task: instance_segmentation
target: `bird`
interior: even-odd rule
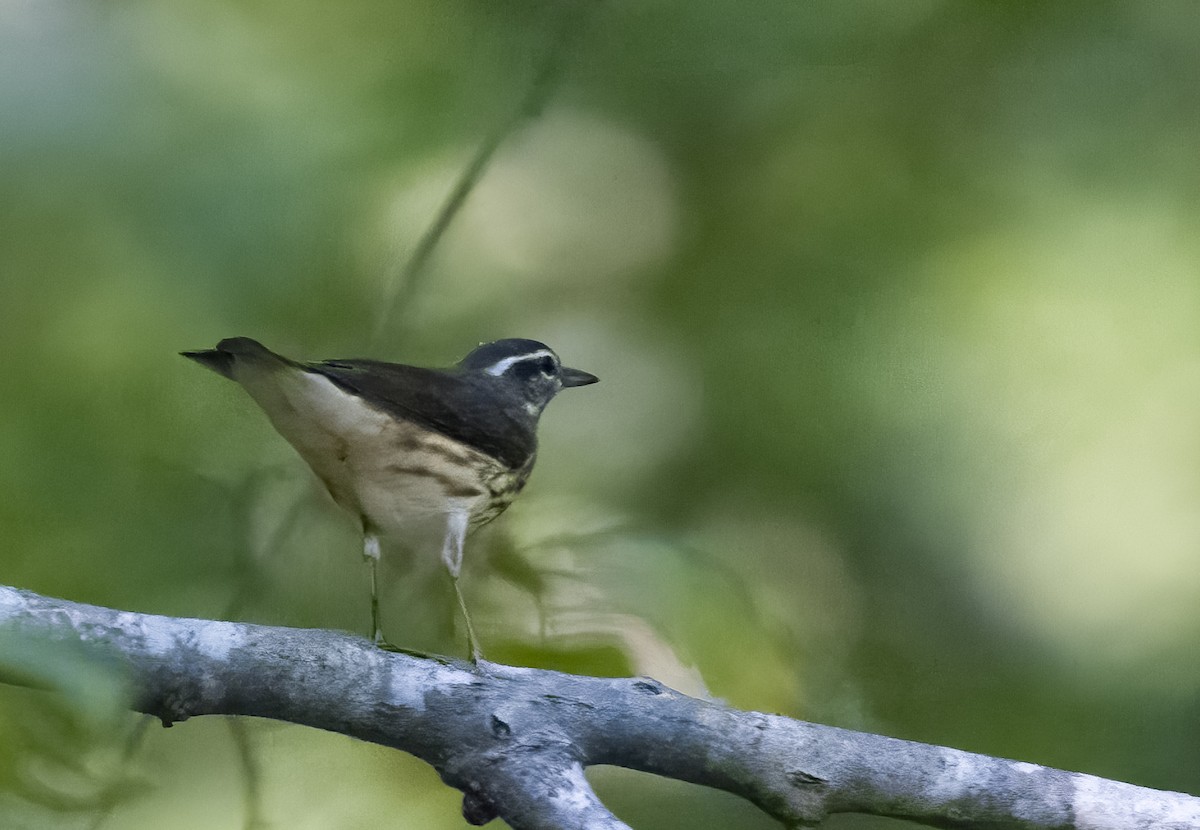
[[[274,352],[252,338],[237,337],[220,340],[215,348],[179,353],[239,384],[265,413],[277,432],[286,439],[315,473],[336,504],[355,516],[361,525],[364,557],[371,565],[371,632],[376,645],[393,649],[383,635],[380,621],[378,574],[382,539],[394,538],[408,545],[440,547],[441,562],[449,573],[465,624],[470,658],[475,664],[483,657],[459,584],[466,535],[501,514],[525,486],[537,456],[537,425],[545,406],[563,389],[597,383],[596,375],[564,366],[551,348],[536,340],[512,338],[483,343],[450,368],[428,368],[368,359],[336,359],[302,363]]]

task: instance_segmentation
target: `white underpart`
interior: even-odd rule
[[[352,441],[362,441],[385,430],[391,420],[386,414],[368,405],[360,398],[345,391],[324,376],[280,364],[264,364],[240,362],[235,365],[234,379],[244,387],[267,414],[278,431],[309,460],[309,454],[334,456],[339,437]]]
[[[443,560],[452,576],[456,578],[460,575],[463,556],[463,549],[468,526],[469,514],[468,510],[456,510],[448,514],[447,518],[446,533],[442,555]]]
[[[364,539],[363,556],[379,557],[381,538],[399,539],[413,551],[441,552],[448,568],[461,567],[463,538],[473,516],[490,500],[481,483],[505,472],[500,462],[444,436],[382,412],[318,374],[282,364],[238,365],[234,377],[266,412],[277,430],[296,448],[342,507],[369,520],[373,532]],[[478,495],[455,495],[447,490],[481,488]],[[417,467],[427,472],[424,476],[407,472]]]
[[[364,557],[373,559],[378,561],[381,556],[381,549],[379,537],[373,534],[365,534],[363,541],[364,546],[363,551]]]
[[[529,360],[547,357],[554,359],[554,354],[546,349],[525,354],[512,356],[500,360],[483,370],[489,374],[495,376],[501,376],[510,368],[515,364]]]

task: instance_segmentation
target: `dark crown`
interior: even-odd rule
[[[503,361],[519,360],[543,353],[555,354],[546,344],[534,340],[519,338],[508,338],[479,345],[457,364],[461,369],[485,371]]]

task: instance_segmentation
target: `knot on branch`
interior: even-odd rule
[[[194,714],[192,704],[196,697],[184,688],[163,694],[152,706],[141,707],[146,712],[158,718],[164,728],[170,728],[176,723],[186,720]]]
[[[660,682],[648,677],[641,677],[634,681],[631,685],[634,690],[640,693],[657,696],[663,693],[665,688]]]
[[[786,770],[786,776],[791,783],[799,787],[808,786],[817,786],[827,784],[828,780],[799,769]]]
[[[494,736],[503,739],[511,736],[512,730],[508,723],[496,714],[493,714],[491,718],[491,729]]]
[[[498,812],[492,802],[480,793],[473,790],[464,791],[462,807],[462,815],[466,822],[473,826],[481,826],[498,817]]]

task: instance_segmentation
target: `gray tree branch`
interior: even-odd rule
[[[127,667],[135,709],[156,716],[166,725],[200,714],[251,715],[317,727],[406,751],[432,764],[446,783],[464,792],[463,813],[475,825],[501,816],[516,830],[626,827],[601,804],[582,774],[587,765],[611,764],[722,789],[746,798],[789,827],[809,826],[836,812],[861,812],[907,819],[941,827],[1116,830],[1200,828],[1200,799],[1071,772],[741,710],[683,695],[647,678],[604,679],[485,663],[480,666],[383,652],[361,638],[339,633],[138,614],[63,601],[0,586],[0,623],[24,637],[79,641],[111,654]]]

